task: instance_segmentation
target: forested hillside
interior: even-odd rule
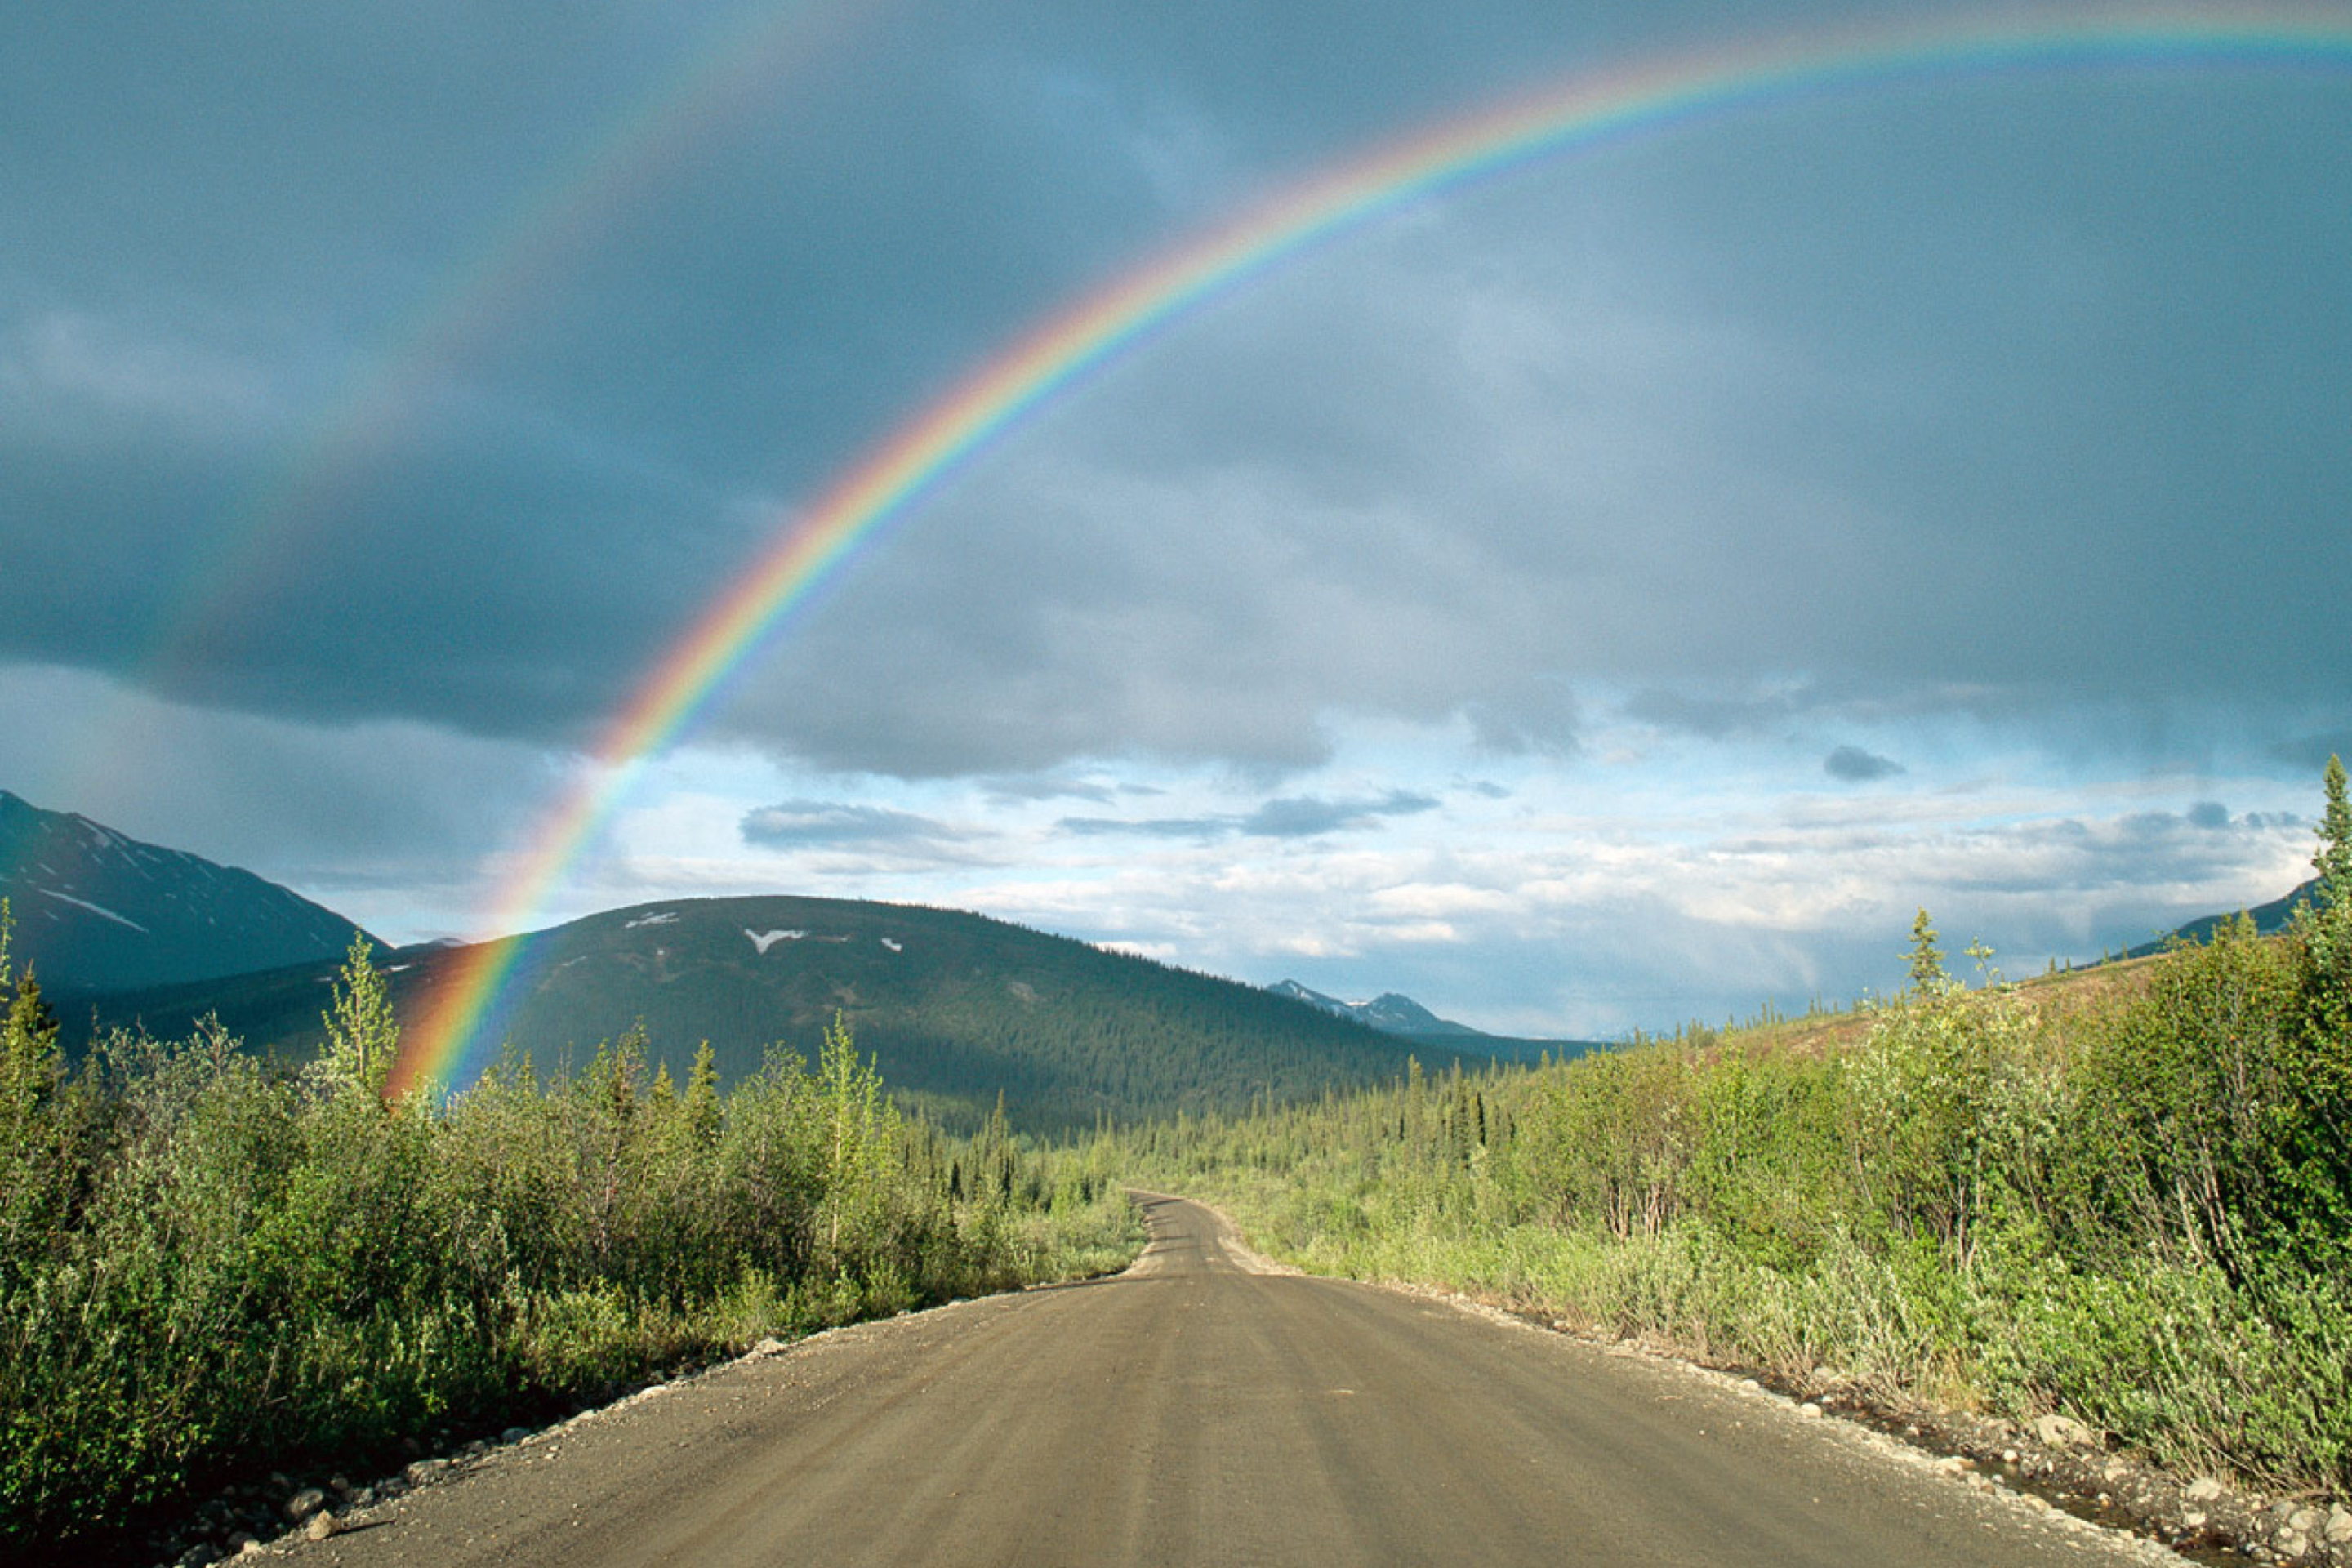
[[[756,1072],[771,1042],[813,1038],[839,1013],[900,1098],[960,1128],[976,1127],[1000,1096],[1020,1127],[1045,1131],[1211,1110],[1238,1110],[1263,1096],[1284,1101],[1395,1078],[1414,1050],[1430,1062],[1432,1050],[1265,991],[961,911],[837,900],[762,897],[668,901],[600,913],[529,938],[507,1036],[542,1068],[586,1062],[599,1045],[643,1021],[649,1060],[682,1076],[706,1039],[727,1084]],[[312,966],[215,984],[99,998],[98,1019],[176,1036],[212,1012],[233,1036],[302,1057],[316,1047],[331,967]],[[394,1013],[406,1023],[457,962],[452,949],[405,949],[384,961]],[[86,1036],[90,1013],[72,1020]]]

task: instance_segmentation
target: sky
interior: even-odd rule
[[[1899,71],[1676,115],[1432,192],[1242,276],[1059,388],[890,517],[761,639],[690,723],[623,761],[608,738],[653,671],[836,482],[978,371],[1085,300],[1337,168],[1503,103],[1759,50],[1822,53],[1906,26],[2035,29],[2130,10],[1614,0],[1470,5],[654,0],[236,0],[210,6],[16,6],[0,38],[0,788],[275,879],[401,942],[683,896],[786,891],[961,907],[1237,978],[1360,997],[1392,989],[1490,1032],[1591,1038],[1895,989],[1916,908],[2013,976],[2099,956],[2196,915],[2275,899],[2306,876],[2326,756],[2351,750],[2352,50]],[[568,798],[603,777],[614,804],[520,916],[507,898]],[[2352,40],[2352,5],[2260,14],[2237,5],[2173,17],[2299,16]]]

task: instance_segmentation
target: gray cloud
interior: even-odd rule
[[[2329,757],[2352,755],[2352,731],[2341,732],[2313,734],[2274,743],[2267,748],[2269,757],[2306,771],[2315,778],[2322,773]]]
[[[1058,830],[1079,837],[1104,837],[1128,835],[1150,837],[1206,841],[1231,836],[1235,830],[1235,819],[1229,817],[1204,817],[1124,819],[1099,817],[1063,817],[1055,825]]]
[[[992,804],[1005,804],[1069,798],[1108,805],[1120,793],[1113,786],[1099,781],[1045,775],[999,776],[981,781]]]
[[[1411,816],[1436,809],[1442,803],[1434,796],[1394,789],[1381,796],[1336,799],[1309,796],[1281,797],[1269,800],[1249,813],[1206,816],[1128,819],[1096,817],[1065,817],[1056,825],[1062,831],[1082,836],[1129,835],[1206,842],[1225,837],[1308,838],[1373,823],[1382,818]]]
[[[1593,742],[1620,715],[1735,789],[1808,737],[1853,733],[1915,757],[1906,726],[1992,736],[2025,773],[2249,779],[2352,753],[2352,643],[2339,635],[2352,514],[2352,281],[2341,84],[2284,73],[2206,73],[1993,75],[1738,113],[1476,184],[1320,246],[1058,389],[885,526],[754,649],[698,731],[815,777],[969,778],[992,809],[1068,799],[1068,835],[1286,845],[1381,825],[1418,799],[1301,778],[1366,736],[1489,752],[1440,763],[1512,778],[1531,816],[1630,763]],[[814,28],[789,6],[748,61],[749,8],[490,0],[454,12],[361,0],[331,9],[32,6],[0,42],[10,135],[0,184],[0,700],[16,738],[11,787],[310,886],[429,886],[436,910],[527,824],[652,671],[834,479],[1024,331],[1192,236],[1385,137],[1548,79],[1727,42],[1720,6],[1498,3],[1475,7],[961,5],[926,0]],[[2126,929],[2220,879],[2279,813],[2055,826],[1948,883],[1990,905],[2038,892]],[[781,799],[739,837],[898,871],[969,854],[967,829],[855,800]],[[1619,904],[1611,963],[1669,985],[1720,959],[1727,987],[1791,969],[1790,943]],[[1255,791],[1231,814],[1161,800],[1114,816],[1149,773]],[[1801,33],[1826,10],[1782,0],[1741,12],[1743,36]],[[1533,971],[1574,944],[1549,932],[1511,962]],[[1854,0],[1837,17],[1909,16],[1895,0]],[[1515,912],[1471,933],[1503,949]]]
[[[1435,809],[1441,803],[1433,796],[1404,791],[1391,791],[1380,797],[1334,800],[1310,796],[1288,797],[1268,801],[1237,824],[1237,832],[1249,836],[1294,838],[1316,837],[1386,817],[1410,816]]]
[[[1623,705],[1625,715],[1642,721],[1713,740],[1765,733],[1819,698],[1782,691],[1724,693],[1698,693],[1652,687],[1635,692]]]
[[[1907,770],[1897,762],[1849,744],[1840,744],[1823,759],[1823,771],[1832,777],[1849,783],[1872,782],[1904,773]]]
[[[465,737],[403,720],[325,727],[166,702],[85,671],[0,667],[0,784],[45,808],[79,812],[131,836],[248,869],[325,903],[395,942],[475,931],[482,860],[516,842],[555,802],[560,775],[534,747]]]
[[[1557,679],[1547,681],[1527,680],[1469,700],[1461,709],[1477,743],[1485,750],[1508,755],[1538,754],[1558,758],[1574,754],[1579,738],[1579,708],[1566,680]]]
[[[2230,825],[2231,816],[2225,805],[2212,801],[2202,801],[2194,804],[2186,814],[2186,820],[2193,826],[2211,830],[2225,828]]]
[[[914,814],[856,803],[822,802],[803,799],[757,808],[742,817],[739,829],[743,841],[756,846],[788,848],[899,846],[955,840],[970,836],[944,823]]]

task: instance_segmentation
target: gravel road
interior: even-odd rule
[[[987,1564],[1288,1564],[1899,1565],[1935,1568],[2179,1563],[2160,1547],[2106,1532],[1977,1482],[1885,1438],[1713,1373],[1604,1349],[1415,1296],[1273,1271],[1248,1253],[1213,1210],[1156,1195],[1144,1200],[1153,1240],[1136,1268],[1115,1279],[966,1303],[834,1332],[771,1355],[754,1356],[497,1451],[457,1475],[344,1522],[341,1534],[271,1549],[318,1568],[465,1568],[495,1563],[609,1568]]]

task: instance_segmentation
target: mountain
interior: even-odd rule
[[[2243,911],[2252,917],[2259,932],[2272,935],[2286,928],[2296,908],[2310,900],[2317,883],[2315,879],[2306,881],[2284,897]],[[2225,920],[2235,919],[2236,912],[2204,916],[2178,927],[2171,932],[2126,951],[2125,958],[2143,957],[2160,952],[2174,940],[2201,943],[2210,942],[2216,928]]]
[[[52,996],[185,983],[341,956],[360,929],[344,918],[247,871],[221,866],[189,853],[140,842],[79,815],[47,811],[0,790],[0,898],[7,899],[13,918],[12,961],[18,969],[31,968]]]
[[[1287,1100],[1401,1076],[1414,1044],[1250,987],[961,911],[842,900],[776,896],[663,901],[596,914],[529,937],[505,1036],[544,1069],[587,1063],[598,1045],[644,1020],[653,1058],[682,1079],[699,1041],[709,1038],[729,1082],[757,1069],[771,1041],[813,1058],[825,1025],[838,1009],[895,1094],[954,1123],[980,1118],[1001,1090],[1016,1122],[1034,1131],[1085,1126],[1102,1114],[1123,1120],[1243,1109],[1263,1094]],[[333,964],[315,963],[223,981],[97,998],[95,1017],[176,1037],[207,1011],[250,1045],[307,1054],[318,1040]],[[467,953],[443,945],[388,953],[383,963],[397,1016],[406,1025]],[[1422,1048],[1424,1066],[1449,1059]]]
[[[1275,994],[1300,1001],[1337,1016],[1354,1019],[1386,1033],[1416,1037],[1477,1037],[1481,1032],[1436,1016],[1409,997],[1394,993],[1386,993],[1368,1003],[1349,1003],[1315,991],[1293,980],[1287,979],[1266,988]]]
[[[1438,1016],[1413,1000],[1398,993],[1386,993],[1366,1003],[1349,1003],[1308,988],[1295,980],[1286,979],[1266,988],[1271,994],[1297,1001],[1338,1017],[1351,1019],[1381,1032],[1405,1038],[1424,1048],[1508,1061],[1564,1060],[1609,1047],[1605,1042],[1493,1036]]]

